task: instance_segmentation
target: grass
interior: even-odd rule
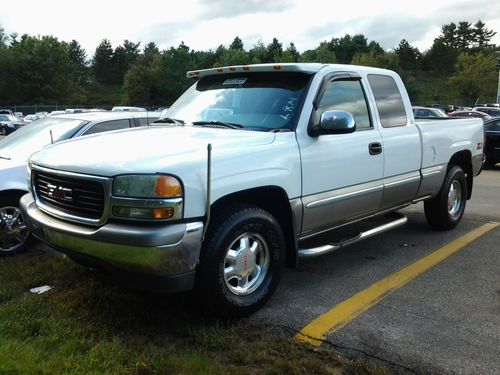
[[[150,295],[126,290],[62,257],[42,248],[12,257],[0,258],[0,374],[244,374],[379,374],[385,371],[369,364],[344,360],[331,350],[315,349],[293,341],[290,334],[276,328],[262,326],[244,319],[233,323],[205,320],[193,311],[187,295]],[[54,289],[39,295],[30,293],[29,288],[48,284]]]

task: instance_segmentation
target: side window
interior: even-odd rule
[[[103,122],[95,124],[89,129],[83,135],[87,135],[94,134],[109,131],[121,129],[130,128],[131,126],[130,122],[127,118],[122,120],[116,120]]]
[[[151,123],[157,119],[158,118],[154,118],[150,117],[148,118],[136,118],[137,121],[138,119],[139,125],[140,126],[145,126]]]
[[[314,114],[314,119],[315,123],[319,123],[320,116],[323,112],[333,110],[339,110],[346,111],[352,114],[356,123],[357,129],[367,129],[372,128],[367,104],[363,90],[361,86],[361,82],[357,80],[338,80],[329,83],[318,104],[318,108]]]
[[[381,123],[383,127],[390,127],[405,126],[407,122],[407,118],[404,104],[401,95],[394,79],[390,76],[372,74],[367,76],[374,95]]]

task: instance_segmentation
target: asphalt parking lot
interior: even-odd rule
[[[500,167],[493,170],[486,170],[477,178],[473,198],[469,201],[464,219],[457,229],[446,232],[431,231],[425,221],[422,204],[412,206],[404,210],[410,220],[405,226],[323,257],[303,262],[298,269],[287,271],[276,293],[266,307],[252,317],[256,321],[281,326],[300,340],[305,327],[320,320],[324,331],[320,341],[312,344],[330,347],[349,357],[379,362],[397,373],[440,374],[500,374],[500,251],[500,227],[490,223],[500,222]],[[388,276],[392,275],[426,256],[435,257],[436,250],[447,251],[456,244],[455,252],[402,286],[386,290],[374,301],[364,301],[372,290],[387,284]],[[335,328],[326,330],[343,314],[346,307],[355,306],[353,312]],[[489,230],[468,243],[465,237],[478,228]]]

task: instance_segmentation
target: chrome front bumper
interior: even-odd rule
[[[48,215],[37,208],[33,196],[29,193],[21,198],[20,207],[25,219],[35,237],[67,255],[76,261],[85,265],[103,268],[119,278],[127,280],[134,279],[132,286],[137,286],[141,289],[150,289],[149,284],[161,283],[163,285],[150,285],[154,290],[179,291],[191,289],[194,282],[194,272],[200,253],[203,229],[203,222],[184,223],[168,225],[140,225],[124,223],[107,223],[100,227],[91,227],[65,222]],[[145,280],[151,280],[143,286]],[[128,276],[138,276],[133,279]]]

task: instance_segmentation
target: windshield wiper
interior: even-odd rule
[[[166,123],[178,125],[184,125],[185,123],[183,120],[166,117],[167,118],[158,119],[152,122],[152,124],[159,123]]]
[[[11,158],[10,157],[0,156],[0,159],[11,160]]]
[[[198,126],[206,126],[204,125],[211,126],[209,125],[221,126],[226,127],[232,129],[239,129],[244,128],[244,126],[240,124],[224,122],[220,121],[213,120],[211,121],[196,121],[192,122],[193,125]]]

